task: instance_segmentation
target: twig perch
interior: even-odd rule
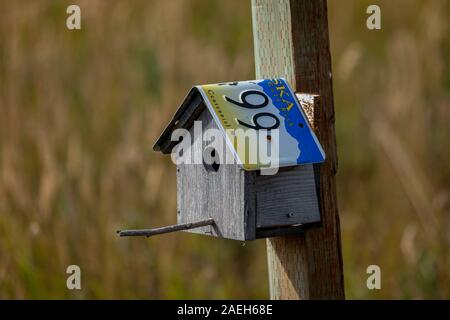
[[[143,236],[148,237],[156,235],[168,233],[185,230],[206,226],[215,224],[212,218],[201,221],[189,223],[179,224],[158,228],[150,229],[127,230],[117,231],[117,232],[120,237],[131,236]]]

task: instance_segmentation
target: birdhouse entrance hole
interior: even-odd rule
[[[218,158],[218,153],[217,153],[215,148],[211,147],[209,147],[204,150],[203,157],[203,164],[207,172],[210,172],[217,173],[220,167],[220,162]]]

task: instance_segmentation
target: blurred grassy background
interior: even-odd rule
[[[241,243],[186,234],[165,235],[151,239],[118,239],[114,230],[124,227],[148,227],[174,223],[176,218],[175,170],[169,158],[153,152],[150,146],[192,85],[254,78],[250,1],[202,1],[196,0],[146,1],[53,1],[0,1],[0,298],[268,298],[265,241]],[[339,158],[338,190],[342,229],[346,292],[348,298],[450,298],[450,262],[448,257],[450,212],[450,39],[448,21],[450,1],[434,0],[328,1],[333,63]],[[377,2],[382,8],[382,31],[369,31],[366,27],[366,7]],[[66,8],[71,3],[80,4],[82,12],[82,31],[66,30]],[[66,266],[77,263],[82,269],[82,291],[66,290]],[[382,269],[382,291],[368,291],[366,287],[366,267],[377,263]]]

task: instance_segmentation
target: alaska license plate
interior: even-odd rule
[[[286,81],[281,78],[271,79],[214,84],[197,86],[204,99],[206,104],[219,128],[224,132],[228,145],[241,166],[247,170],[255,170],[263,168],[265,165],[258,156],[256,161],[249,161],[251,148],[239,148],[236,141],[236,132],[244,132],[265,133],[261,135],[272,148],[272,154],[276,149],[278,166],[282,167],[324,162],[325,154],[316,136],[312,130],[303,110],[294,93]],[[257,144],[261,142],[249,142]]]

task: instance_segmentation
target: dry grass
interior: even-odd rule
[[[83,31],[72,32],[65,29],[65,1],[0,1],[0,298],[267,298],[265,241],[242,244],[233,241],[211,240],[190,234],[168,235],[150,239],[117,239],[115,230],[124,227],[145,227],[172,223],[175,219],[175,169],[169,159],[151,151],[151,145],[192,84],[254,78],[250,4],[246,1],[151,1],[74,1],[82,7]],[[365,9],[370,1],[330,2],[330,25],[332,40],[339,154],[339,204],[341,209],[346,286],[348,298],[450,298],[448,246],[450,179],[450,67],[450,40],[446,13],[450,12],[450,1],[386,0],[382,1],[383,31],[368,31],[365,27]],[[380,264],[383,274],[383,290],[375,293],[365,289],[365,269],[370,264]],[[74,293],[65,288],[65,270],[68,264],[78,264],[82,269],[83,290]]]

